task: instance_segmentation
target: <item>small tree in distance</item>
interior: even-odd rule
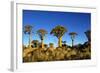
[[[70,32],[69,35],[71,36],[72,44],[72,48],[74,45],[74,40],[76,35],[79,35],[75,32]]]
[[[28,25],[24,26],[24,33],[29,35],[29,48],[31,48],[31,43],[32,31],[32,26],[31,25]]]
[[[47,31],[43,29],[39,29],[37,32],[37,33],[39,36],[41,40],[41,45],[43,49],[44,47],[44,42],[43,44],[44,37],[47,33]]]

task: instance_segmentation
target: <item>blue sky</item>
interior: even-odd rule
[[[75,44],[77,44],[82,43],[82,44],[87,41],[87,39],[84,33],[86,30],[90,30],[91,28],[91,14],[89,13],[84,13],[68,12],[62,12],[48,11],[44,11],[28,10],[23,10],[23,28],[25,25],[29,25],[33,26],[33,31],[32,29],[33,33],[32,36],[32,40],[39,40],[40,42],[40,39],[38,35],[37,33],[36,35],[36,31],[42,28],[43,29],[44,29],[49,33],[45,36],[44,43],[48,44],[50,43],[54,43],[55,46],[57,46],[58,40],[55,36],[51,35],[50,36],[50,32],[52,29],[53,28],[58,25],[62,25],[63,26],[68,30],[65,34],[62,39],[64,41],[66,41],[66,44],[71,45],[71,39],[69,35],[67,34],[71,32],[76,32],[78,34],[75,38]],[[23,44],[26,45],[27,45],[29,40],[29,36],[25,34],[23,34]]]

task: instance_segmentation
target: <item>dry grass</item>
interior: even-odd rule
[[[89,46],[85,47],[85,48],[80,50],[75,48],[62,47],[56,48],[51,47],[53,48],[30,48],[32,49],[27,48],[23,50],[23,62],[33,62],[48,61],[55,61],[70,60],[78,60],[87,59],[91,59],[91,54],[90,47]]]

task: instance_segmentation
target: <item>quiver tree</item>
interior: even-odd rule
[[[52,48],[54,47],[54,44],[53,43],[49,43],[49,47]]]
[[[70,32],[69,35],[71,36],[72,44],[72,48],[74,45],[74,40],[76,35],[79,35],[75,32]]]
[[[67,33],[67,29],[64,27],[59,25],[57,26],[51,30],[50,34],[52,34],[58,38],[58,46],[61,47],[62,47],[62,37],[65,33],[66,31]]]
[[[31,42],[33,47],[38,48],[39,42],[38,40],[34,40]]]
[[[66,41],[62,41],[64,47],[65,45],[66,47]]]
[[[37,32],[37,33],[39,36],[41,40],[41,44],[42,48],[44,48],[44,44],[43,43],[44,37],[47,33],[47,31],[43,29],[39,29]]]
[[[24,33],[29,35],[29,48],[31,48],[31,43],[32,31],[32,26],[31,25],[28,25],[24,26]]]
[[[91,31],[89,30],[88,29],[85,33],[86,36],[89,42],[91,41]]]

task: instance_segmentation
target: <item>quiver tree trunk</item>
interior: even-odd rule
[[[72,48],[74,44],[74,40],[72,38]]]
[[[31,48],[31,42],[32,34],[30,32],[29,37],[29,48]]]
[[[41,38],[41,45],[43,49],[44,47],[43,38],[42,40]]]
[[[62,37],[59,37],[58,40],[58,46],[61,47],[62,47]]]

